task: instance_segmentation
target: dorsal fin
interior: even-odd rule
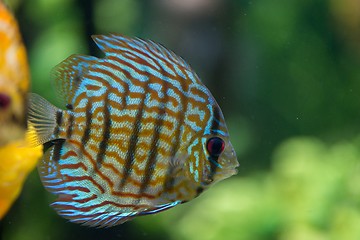
[[[102,52],[103,51],[107,56],[110,52],[111,53],[117,52],[115,53],[124,52],[130,49],[135,49],[142,53],[149,53],[155,56],[164,58],[169,60],[186,68],[190,70],[190,66],[179,56],[174,53],[170,50],[158,43],[156,43],[150,40],[145,40],[140,38],[134,37],[133,38],[121,35],[122,34],[111,34],[107,35],[93,35],[92,37],[95,42]]]
[[[120,54],[128,58],[139,58],[144,60],[145,62],[158,70],[161,68],[170,75],[174,77],[179,76],[183,78],[189,77],[189,81],[190,80],[199,84],[199,80],[196,74],[186,62],[179,56],[174,53],[170,50],[158,43],[156,43],[150,40],[142,40],[144,39],[133,37],[135,38],[128,37],[118,34],[111,34],[109,35],[93,35],[92,37],[98,46],[105,54],[107,56],[111,54]],[[187,75],[191,76],[185,76],[183,72],[178,69],[180,68],[186,71]],[[171,68],[167,67],[170,65],[174,67]]]
[[[82,77],[87,70],[92,64],[98,60],[98,58],[92,56],[78,55],[72,55],[53,68],[51,75],[52,78],[55,83],[55,86],[62,100],[65,101],[65,105],[72,104],[73,97],[80,84],[82,80]]]

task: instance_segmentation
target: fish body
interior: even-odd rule
[[[74,54],[54,68],[52,75],[64,102],[65,110],[58,109],[36,94],[30,96],[29,123],[34,126],[37,133],[35,144],[43,144],[47,149],[38,168],[44,184],[49,191],[58,195],[58,199],[52,205],[60,215],[73,221],[91,226],[111,226],[122,223],[137,216],[155,213],[192,199],[214,183],[235,174],[238,164],[234,150],[231,144],[222,112],[212,95],[185,61],[164,47],[154,42],[115,34],[92,36],[96,43],[105,54],[104,58]]]

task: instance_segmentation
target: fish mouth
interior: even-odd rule
[[[237,174],[238,172],[238,170],[236,168],[240,165],[238,164],[233,167],[224,168],[222,169],[218,169],[218,170],[215,175],[213,180],[216,182],[226,179],[232,176]]]
[[[227,178],[231,176],[235,175],[238,173],[238,169],[237,169],[240,165],[238,161],[234,151],[232,151],[230,156],[226,156],[225,158],[226,160],[220,164],[223,166],[227,166],[226,167],[218,169],[218,170],[217,174],[223,178]]]
[[[235,175],[239,172],[238,171],[236,168],[232,168],[230,169],[225,169],[218,172],[219,175],[225,178]]]
[[[227,166],[218,172],[221,173],[233,175],[237,174],[237,169],[240,165],[237,159],[236,154],[234,150],[230,151],[232,152],[225,153],[222,160],[220,164],[223,166]]]

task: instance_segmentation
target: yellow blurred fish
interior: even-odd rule
[[[42,147],[31,148],[24,133],[26,132],[26,95],[29,85],[29,72],[25,47],[22,42],[16,20],[5,6],[3,2],[0,0],[0,219],[4,216],[14,200],[16,199],[20,192],[24,181],[26,177],[36,164],[42,153]]]

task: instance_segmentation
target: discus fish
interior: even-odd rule
[[[27,60],[25,47],[22,42],[16,19],[13,16],[1,0],[0,1],[0,220],[4,216],[21,191],[24,182],[27,176],[35,166],[42,153],[42,146],[34,148],[30,147],[30,143],[26,141],[26,99],[29,83],[29,69]]]
[[[113,34],[93,36],[94,41],[105,54],[104,58],[81,55],[72,55],[54,68],[52,75],[62,97],[65,110],[57,108],[35,93],[30,96],[29,121],[37,133],[34,144],[43,144],[46,149],[44,156],[38,167],[44,186],[51,192],[59,196],[52,205],[59,214],[71,221],[90,226],[107,227],[119,224],[138,216],[160,212],[192,199],[216,182],[236,174],[237,161],[235,152],[229,140],[229,136],[222,112],[212,95],[185,61],[164,47],[151,41]]]

